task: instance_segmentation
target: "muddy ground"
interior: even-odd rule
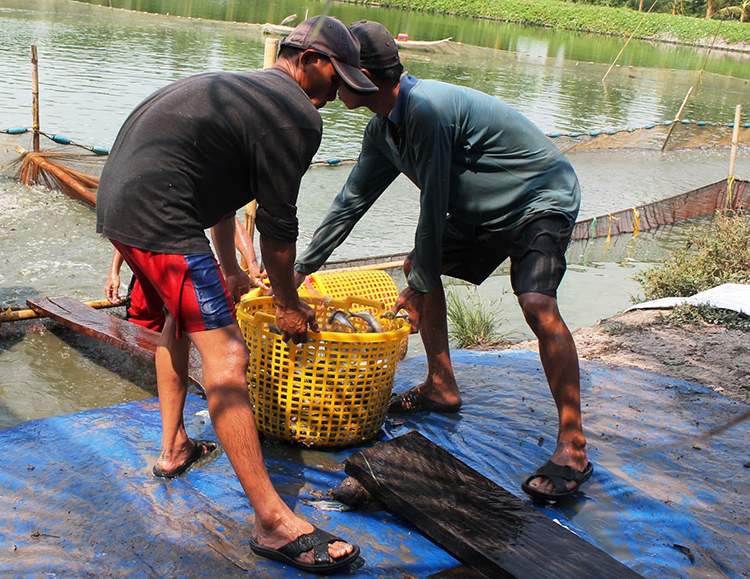
[[[731,330],[715,326],[700,326],[678,327],[664,322],[663,313],[657,310],[637,310],[620,314],[601,321],[597,326],[576,329],[573,333],[580,358],[584,360],[593,360],[607,364],[629,365],[703,385],[734,399],[750,404],[750,332]],[[536,339],[517,342],[504,342],[500,348],[520,348],[538,351]]]

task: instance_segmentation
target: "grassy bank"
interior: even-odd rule
[[[623,8],[613,8],[550,0],[378,0],[377,4],[387,7],[438,13],[467,17],[488,18],[528,25],[533,25],[584,32],[589,32],[628,37],[637,29],[636,38],[704,45],[710,45],[718,28],[717,47],[750,50],[750,23],[741,23],[737,21],[724,21],[719,28],[719,21],[652,13],[647,14]]]

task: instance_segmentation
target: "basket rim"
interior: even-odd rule
[[[308,334],[310,341],[347,342],[374,342],[389,341],[402,338],[404,334],[408,336],[411,332],[411,324],[405,320],[403,326],[398,329],[385,332],[371,333],[354,333],[325,331],[315,332],[308,329]],[[264,296],[245,299],[236,305],[236,311],[238,319],[256,325],[264,323],[256,319],[256,314],[250,314],[245,311],[249,304],[260,305],[275,303],[274,296]],[[353,297],[353,301],[360,302],[364,305],[370,305],[369,302],[377,302],[386,310],[385,304],[378,300],[371,300],[357,297]],[[329,305],[340,306],[347,306],[343,300],[331,300]],[[300,295],[300,300],[309,304],[314,298]],[[297,346],[304,346],[304,344],[293,344]],[[269,316],[276,317],[272,314],[264,314]]]

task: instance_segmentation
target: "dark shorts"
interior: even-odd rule
[[[479,285],[497,269],[508,257],[511,261],[511,284],[516,295],[533,292],[555,297],[566,270],[565,254],[574,226],[564,215],[546,214],[535,218],[510,231],[496,232],[462,223],[452,217],[448,218],[443,239],[443,254],[444,274]]]
[[[233,324],[236,320],[234,307],[218,264],[212,254],[193,254],[189,255],[163,254],[142,250],[111,240],[135,275],[141,288],[145,302],[145,309],[149,315],[154,316],[165,307],[172,315],[176,325],[176,337],[181,337],[183,331],[190,333],[220,328]]]

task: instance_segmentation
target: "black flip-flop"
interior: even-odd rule
[[[154,477],[171,479],[183,474],[186,470],[192,466],[198,461],[210,457],[214,457],[221,448],[219,444],[215,442],[207,440],[191,440],[193,443],[193,449],[187,460],[182,464],[171,471],[167,471],[155,464],[152,470]]]
[[[522,483],[522,489],[536,501],[541,502],[551,502],[563,500],[569,498],[577,492],[583,484],[589,480],[594,470],[593,465],[590,461],[582,472],[568,466],[559,465],[549,460],[540,467]],[[531,480],[538,477],[546,477],[552,482],[556,492],[554,493],[544,493],[528,485]],[[576,486],[568,490],[566,484],[569,480],[577,483]]]
[[[389,401],[388,413],[395,414],[401,414],[423,412],[456,413],[461,409],[461,403],[453,404],[444,404],[433,401],[417,391],[416,387],[402,392],[392,394]]]
[[[354,562],[359,557],[360,549],[357,545],[353,545],[353,551],[348,555],[333,560],[328,551],[328,544],[339,541],[345,542],[344,540],[314,526],[313,532],[301,536],[287,544],[277,549],[261,546],[255,537],[251,538],[249,542],[251,550],[258,556],[284,563],[301,570],[313,573],[329,573],[340,570]],[[303,563],[294,558],[299,555],[312,549],[315,561],[313,564]]]

